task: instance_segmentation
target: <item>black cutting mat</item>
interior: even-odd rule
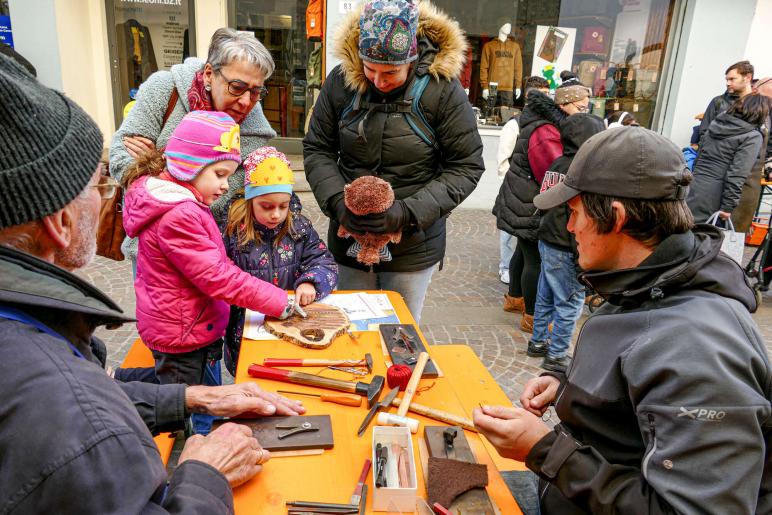
[[[378,327],[393,364],[402,364],[414,369],[415,363],[410,363],[411,357],[417,360],[419,354],[426,351],[426,348],[418,335],[415,327],[411,324],[382,324]],[[430,357],[423,372],[422,378],[435,378],[439,376],[438,371]],[[398,338],[400,328],[404,330],[405,338]],[[410,351],[404,343],[402,339],[407,339],[412,353]]]

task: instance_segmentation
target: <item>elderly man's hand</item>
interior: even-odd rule
[[[231,423],[225,423],[206,436],[196,435],[188,438],[178,460],[178,465],[188,460],[196,460],[212,466],[224,475],[232,487],[241,485],[256,475],[262,469],[261,465],[270,459],[270,452],[263,449],[258,442],[252,435],[252,430],[245,426]]]
[[[185,401],[188,411],[195,413],[202,413],[216,416],[233,417],[245,414],[255,416],[286,415],[299,415],[306,412],[301,402],[289,399],[275,393],[264,391],[253,382],[236,384],[219,386],[188,386],[185,391]]]
[[[521,408],[509,408],[501,406],[483,406],[483,409],[475,409],[472,414],[475,427],[493,444],[501,456],[523,462],[533,446],[542,438],[552,430],[535,415]]]
[[[154,151],[156,149],[155,142],[147,138],[140,136],[128,136],[123,138],[123,142],[127,152],[132,158],[136,160],[144,154]]]
[[[556,378],[552,376],[541,376],[529,380],[526,384],[523,392],[520,397],[520,402],[523,408],[538,416],[542,416],[547,410],[550,404],[555,400],[560,381]]]

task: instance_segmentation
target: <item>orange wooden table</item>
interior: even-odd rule
[[[295,500],[337,503],[348,503],[365,459],[371,457],[372,430],[375,420],[361,438],[355,434],[368,410],[364,398],[361,408],[349,407],[320,401],[311,397],[293,396],[303,401],[308,415],[331,414],[335,446],[321,455],[277,458],[266,463],[260,475],[234,490],[236,513],[286,514],[285,502]],[[462,345],[428,346],[429,353],[443,372],[444,377],[422,380],[418,388],[434,385],[414,397],[414,402],[469,418],[473,409],[480,403],[512,405],[470,348]],[[378,332],[362,330],[353,341],[349,335],[339,336],[328,349],[316,350],[306,349],[281,340],[243,340],[235,382],[255,381],[265,390],[289,389],[308,393],[333,392],[310,387],[248,377],[247,369],[251,363],[261,363],[265,357],[297,358],[302,357],[360,359],[368,352],[374,357],[374,374],[386,376],[386,369]],[[489,478],[488,493],[500,512],[507,515],[521,513],[498,470],[524,470],[522,464],[499,456],[487,440],[470,430],[464,432],[479,463],[488,464]],[[425,498],[426,492],[417,441],[423,438],[423,426],[444,424],[409,412],[409,417],[419,419],[422,425],[413,437],[418,483],[418,496]],[[386,292],[401,323],[415,323],[400,295],[394,292]],[[349,373],[325,370],[323,376],[351,380]],[[369,490],[367,512],[371,514],[372,485],[372,469],[367,481]],[[305,368],[306,372],[317,373],[319,368]]]

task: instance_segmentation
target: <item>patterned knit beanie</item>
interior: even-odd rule
[[[360,19],[359,55],[365,61],[378,64],[398,65],[412,62],[418,57],[417,42],[416,36],[418,27],[419,12],[417,7],[409,0],[368,0],[364,6]]]
[[[95,122],[77,105],[61,93],[43,86],[21,66],[8,57],[0,54],[0,230],[40,219],[65,207],[83,191],[96,171],[103,147],[103,137]]]
[[[262,147],[249,155],[244,161],[245,179],[245,198],[249,199],[266,194],[279,192],[291,194],[293,190],[294,176],[290,166],[290,162],[285,155],[273,147]]]
[[[172,176],[181,181],[186,182],[192,181],[206,166],[217,161],[232,160],[241,163],[239,126],[228,114],[221,112],[199,111],[192,111],[186,115],[174,130],[168,142],[164,152],[166,157],[167,169]]]

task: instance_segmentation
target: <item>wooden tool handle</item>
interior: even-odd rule
[[[263,361],[263,366],[272,367],[281,367],[285,366],[290,367],[299,367],[304,366],[303,359],[296,358],[296,359],[267,358],[266,358]]]
[[[471,420],[456,415],[419,404],[411,403],[409,407],[409,411],[420,415],[452,425],[457,425],[474,432],[477,432],[476,428]],[[399,407],[403,401],[396,397],[392,402],[393,406]]]
[[[342,405],[352,406],[357,407],[361,406],[362,397],[357,395],[343,395],[323,394],[319,396],[322,402],[330,402]]]
[[[248,369],[248,375],[251,377],[269,379],[280,381],[314,386],[352,393],[357,393],[356,388],[356,383],[327,378],[299,372],[292,372],[285,370],[263,366],[256,364],[251,364]]]
[[[289,380],[294,383],[314,386],[352,393],[357,393],[356,387],[356,383],[327,378],[299,372],[289,372]]]
[[[421,352],[416,363],[402,399],[402,402],[396,414],[400,417],[405,417],[406,415],[415,392],[429,358],[428,352]]]
[[[318,359],[282,358],[265,358],[263,361],[263,366],[272,367],[311,367],[334,366],[365,366],[365,360],[347,359]]]

